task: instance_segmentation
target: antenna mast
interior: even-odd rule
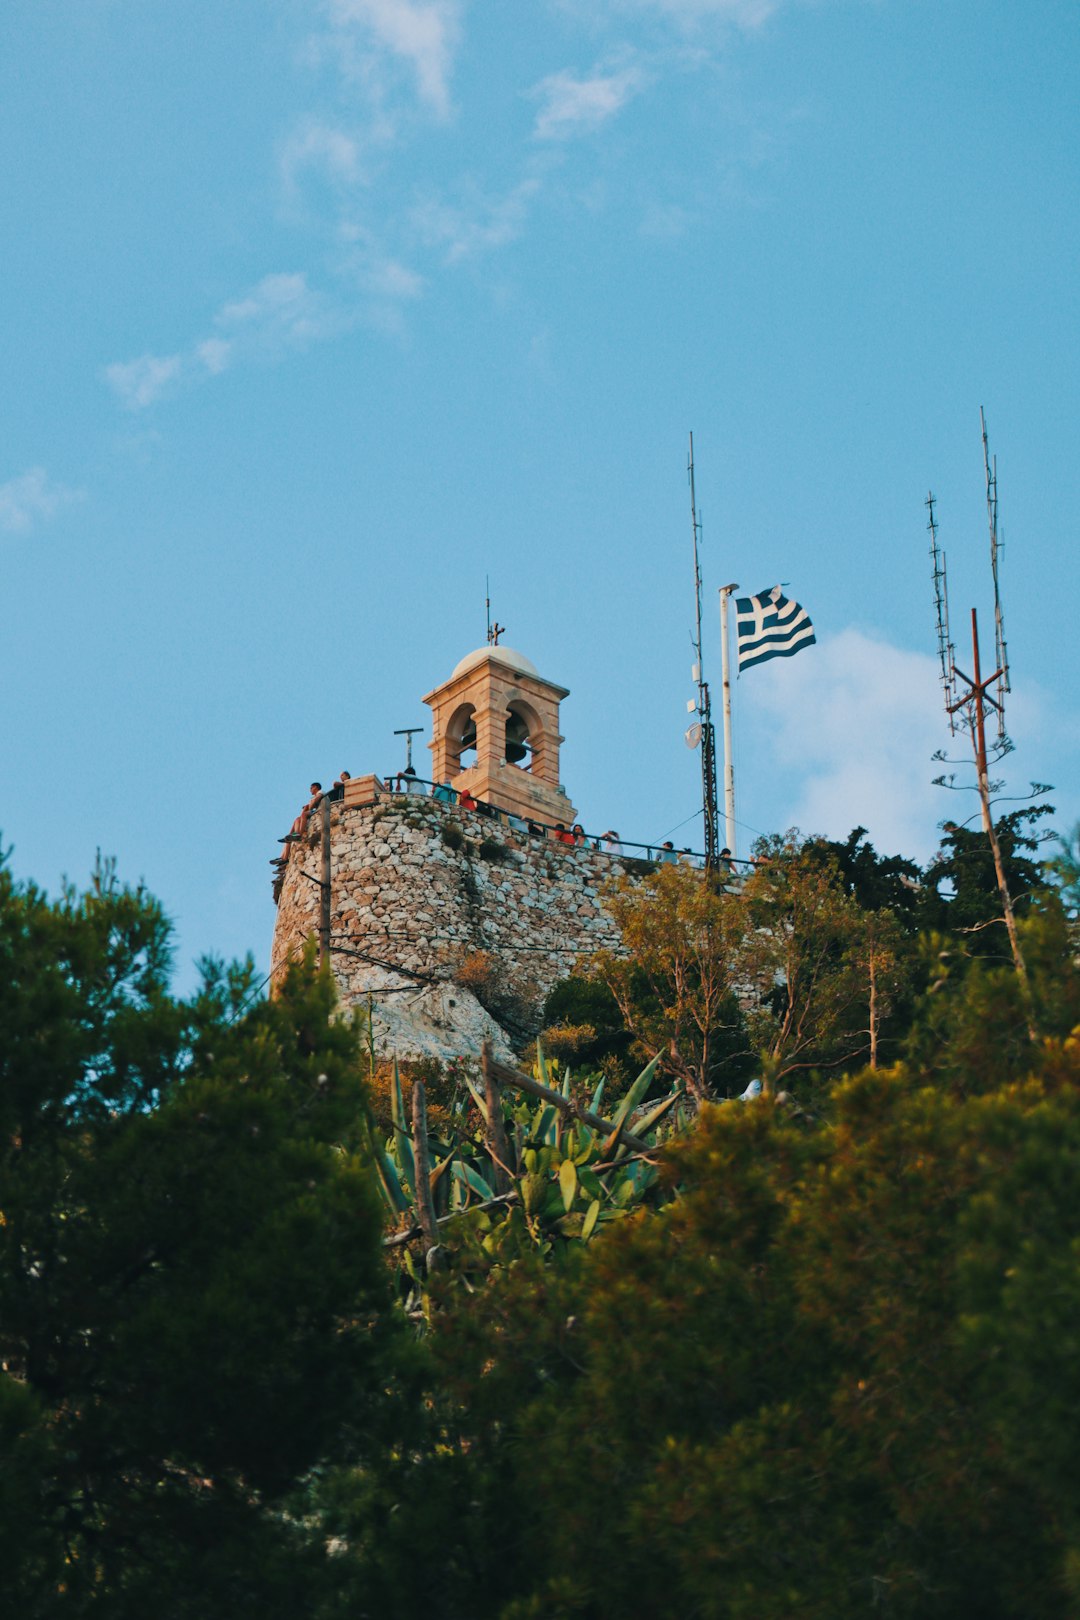
[[[700,719],[705,858],[706,872],[716,871],[719,853],[715,739],[711,716],[711,702],[708,684],[704,679],[702,656],[702,585],[699,555],[700,522],[697,516],[692,432],[689,437],[688,475],[690,490],[695,588],[695,637],[693,643],[696,659],[694,677],[698,690],[697,709]]]
[[[996,465],[990,461],[984,414],[980,411],[983,441],[994,592],[997,665],[987,677],[982,674],[976,609],[971,609],[972,676],[957,666],[949,635],[944,556],[938,551],[932,494],[928,501],[939,641],[946,710],[951,729],[955,732],[957,714],[972,740],[983,829],[991,850],[1010,946],[1031,1042],[1038,1040],[1031,986],[1020,942],[1001,849],[993,821],[986,730],[986,708],[997,711],[1001,752],[1009,746],[1004,729],[1004,698],[1009,689],[998,578],[997,498]]]
[[[938,648],[942,682],[950,731],[954,736],[957,730],[953,707],[956,697],[955,648],[951,641],[945,555],[938,546],[933,494],[931,490],[925,503],[929,513],[928,530],[931,537],[930,555],[932,560],[932,575],[935,597]]]
[[[989,451],[985,411],[980,406],[980,418],[984,459],[984,465],[992,576],[993,580],[995,624],[995,661],[1001,673],[1001,692],[1011,692],[1011,685],[999,582],[999,553],[1004,543],[998,532],[996,455],[991,459]],[[1003,709],[1000,709],[998,722],[999,740],[1004,738]]]

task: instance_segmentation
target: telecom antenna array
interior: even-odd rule
[[[709,687],[704,678],[702,655],[702,584],[699,557],[700,524],[696,507],[692,432],[689,439],[688,474],[690,490],[695,588],[696,628],[693,643],[695,658],[693,677],[698,689],[697,705],[690,703],[691,710],[696,706],[701,728],[700,743],[701,748],[705,865],[707,872],[715,871],[718,864],[719,850],[715,734],[711,718],[711,703]]]
[[[940,674],[944,692],[950,730],[955,736],[956,728],[954,708],[956,689],[955,648],[951,640],[945,553],[938,546],[934,496],[931,490],[925,503],[929,513],[928,530],[931,537],[930,555],[932,562],[932,577],[934,589]]]
[[[1001,691],[1006,694],[1011,691],[1010,677],[999,582],[999,555],[1004,543],[998,528],[998,509],[996,456],[990,457],[985,411],[980,406],[980,419],[983,449],[992,577],[993,581],[995,624],[995,663],[1002,672]],[[1003,708],[999,712],[999,739],[1004,737]]]
[[[986,708],[995,710],[998,720],[998,759],[1010,748],[1004,727],[1004,698],[1010,689],[998,574],[999,553],[996,462],[990,459],[984,412],[980,409],[985,471],[995,609],[995,644],[996,666],[988,676],[982,675],[976,608],[971,609],[972,651],[972,675],[957,665],[949,634],[944,556],[938,551],[932,494],[929,501],[938,637],[946,711],[952,731],[956,731],[957,717],[972,739],[983,828],[990,845],[1013,959],[1025,1009],[1029,1036],[1034,1043],[1037,1037],[1033,1002],[1001,851],[993,821],[986,735]],[[937,780],[950,786],[944,777]]]

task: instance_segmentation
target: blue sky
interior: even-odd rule
[[[0,824],[20,875],[84,880],[99,846],[155,891],[177,921],[180,983],[201,951],[267,955],[273,922],[267,862],[312,778],[398,767],[396,728],[427,720],[420,698],[484,637],[484,575],[509,640],[572,692],[564,707],[564,779],[587,827],[694,843],[698,761],[684,747],[693,613],[685,442],[693,429],[703,530],[707,673],[719,679],[717,587],[731,579],[754,591],[783,579],[816,621],[818,646],[747,674],[735,693],[740,837],[793,824],[839,836],[863,822],[881,847],[927,857],[955,805],[929,783],[942,742],[923,501],[934,488],[959,632],[973,604],[990,630],[979,406],[998,457],[1007,629],[1013,662],[1011,786],[1052,781],[1062,828],[1080,818],[1080,711],[1075,670],[1078,371],[1078,8],[1055,0],[489,0],[7,1],[0,15],[0,290],[0,553],[4,591]]]

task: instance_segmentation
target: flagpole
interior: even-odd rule
[[[736,833],[733,754],[732,739],[732,714],[728,611],[730,594],[739,587],[734,583],[719,588],[720,604],[722,663],[722,686],[724,757],[725,825],[726,844],[733,858],[736,854]]]

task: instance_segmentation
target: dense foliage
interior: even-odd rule
[[[168,926],[157,904],[99,872],[89,892],[53,903],[0,872],[0,1610],[23,1618],[96,1612],[120,1617],[296,1614],[323,1553],[287,1507],[313,1467],[363,1451],[383,1417],[384,1341],[393,1336],[369,1174],[355,1151],[361,1095],[353,1031],[332,1017],[331,986],[308,971],[294,973],[280,998],[250,1008],[252,973],[208,965],[202,992],[187,1004],[167,994]]]
[[[203,991],[186,1004],[168,995],[168,927],[155,903],[99,873],[89,892],[54,902],[0,874],[0,1609],[24,1616],[269,1616],[604,1620],[613,1613],[733,1620],[880,1615],[889,1620],[1067,1620],[1080,1598],[1080,1000],[1076,837],[1040,866],[1023,816],[1003,835],[1039,1028],[1031,1043],[979,835],[952,828],[928,873],[874,851],[859,829],[844,843],[775,838],[745,885],[707,886],[685,869],[665,868],[614,898],[632,950],[548,1003],[565,1029],[594,1032],[609,1080],[537,1065],[566,1108],[504,1091],[499,1137],[476,1072],[444,1075],[429,1121],[422,1087],[391,1069],[385,1110],[364,1088],[373,1057],[310,962],[299,966],[273,1002],[257,1000],[250,970],[208,966]]]

